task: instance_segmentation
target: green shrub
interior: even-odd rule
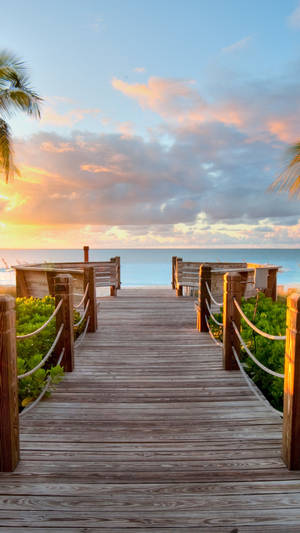
[[[283,336],[285,334],[286,314],[286,303],[283,299],[273,303],[272,298],[268,298],[262,293],[258,293],[257,298],[243,299],[241,307],[248,318],[260,329],[273,335]],[[241,335],[250,350],[257,358],[262,363],[267,367],[277,372],[284,373],[284,361],[285,341],[274,341],[266,339],[252,330],[242,318],[241,323]],[[241,346],[241,359],[248,374],[270,402],[277,409],[282,410],[283,406],[283,379],[272,376],[268,374],[257,366]],[[222,328],[217,326],[210,318],[210,325],[216,338],[222,341]],[[214,315],[220,321],[222,321],[222,314],[220,313]]]
[[[43,358],[51,347],[56,335],[56,322],[54,318],[47,327],[38,334],[23,340],[17,341],[17,355],[18,375],[25,373],[36,366]],[[37,329],[43,325],[51,315],[55,308],[55,300],[52,296],[47,296],[42,299],[32,298],[16,298],[16,307],[17,335],[24,335]],[[36,371],[32,375],[19,380],[19,405],[21,410],[29,403],[38,397],[46,384],[49,375],[52,379],[51,386],[57,384],[62,378],[63,374],[63,370],[60,366],[46,362],[44,366]],[[76,311],[74,311],[74,323],[79,321],[81,315]],[[76,330],[75,337],[79,335],[84,327],[84,323]]]

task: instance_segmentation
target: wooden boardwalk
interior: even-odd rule
[[[25,531],[40,532],[134,532],[171,533],[206,530],[210,532],[279,532],[300,531],[300,472],[288,472],[280,457],[281,437],[281,419],[256,399],[245,383],[239,371],[223,372],[221,352],[207,335],[196,332],[193,299],[176,297],[171,289],[123,289],[116,298],[106,298],[101,304],[98,333],[87,336],[76,357],[76,370],[66,376],[53,395],[24,418],[21,428],[21,462],[13,474],[0,474],[0,530],[9,533]]]

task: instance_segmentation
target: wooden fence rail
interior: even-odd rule
[[[79,291],[82,283],[82,273],[84,268],[88,265],[94,268],[95,274],[95,287],[110,287],[110,292],[111,296],[116,296],[121,286],[120,277],[120,258],[116,257],[107,262],[71,262],[44,264],[39,264],[27,266],[23,265],[18,265],[14,267],[16,272],[16,291],[17,297],[42,297],[48,294],[54,295],[54,286],[53,281],[56,276],[61,274],[68,273],[72,275],[74,280],[75,293]]]
[[[242,262],[239,263],[235,262],[189,262],[185,261],[181,258],[174,256],[172,259],[172,288],[176,290],[177,296],[182,296],[184,287],[194,291],[198,290],[199,284],[199,270],[202,264],[211,269],[211,276],[210,280],[212,293],[219,299],[223,299],[223,279],[224,273],[231,271],[239,271],[243,278],[243,296],[250,297],[255,295],[255,287],[261,284],[261,288],[266,296],[271,297],[274,301],[276,300],[277,274],[279,267],[275,265],[266,265]]]
[[[16,321],[15,300],[12,296],[0,295],[0,302],[0,471],[5,472],[13,471],[17,466],[19,459],[19,422],[18,389],[16,337]],[[83,296],[83,306],[84,310],[80,322],[87,321],[85,331],[94,332],[97,328],[97,311],[95,269],[89,262],[82,270],[74,270],[52,271],[51,282],[48,286],[50,294],[54,295],[56,309],[54,314],[56,321],[56,332],[59,336],[57,343],[52,345],[54,352],[48,360],[55,365],[59,355],[62,354],[61,365],[66,372],[72,372],[74,367],[74,327],[73,323],[74,297]],[[41,274],[41,267],[32,271]],[[34,333],[38,334],[45,326],[45,325]],[[17,341],[22,343],[22,337]]]

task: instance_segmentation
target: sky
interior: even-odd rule
[[[202,247],[300,247],[300,200],[289,199],[286,193],[269,192],[268,188],[285,167],[288,147],[300,139],[300,3],[296,0],[150,0],[71,0],[44,2],[37,0],[16,0],[12,3],[1,1],[1,48],[9,50],[23,59],[28,67],[32,84],[43,99],[41,120],[34,120],[20,113],[8,119],[13,132],[15,159],[21,174],[8,184],[0,181],[0,232],[2,248],[76,248],[88,243],[93,248]]]

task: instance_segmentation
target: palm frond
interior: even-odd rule
[[[10,177],[14,174],[15,168],[13,161],[13,151],[12,147],[11,134],[9,126],[6,121],[0,118],[0,170],[4,171],[5,179],[6,183],[8,183]]]
[[[289,148],[287,153],[290,160],[287,161],[285,170],[276,178],[274,182],[270,185],[269,190],[286,191],[288,192],[290,197],[300,198],[300,142],[299,142]]]
[[[26,67],[25,63],[21,60],[14,54],[9,51],[4,49],[0,51],[0,73],[2,69],[11,69],[12,71],[16,71],[25,73],[26,71]]]
[[[4,119],[5,115],[9,115],[15,110],[20,110],[34,117],[40,117],[40,104],[42,100],[29,84],[26,66],[18,57],[6,50],[0,51],[0,112],[4,118],[0,118],[0,172],[4,173],[6,184],[15,173],[19,174],[18,170],[15,166],[13,160],[13,152],[10,128],[8,124]]]
[[[0,91],[0,109],[2,109],[5,114],[10,115],[12,110],[15,108],[17,110],[21,110],[32,116],[36,118],[40,118],[40,104],[42,100],[34,91],[26,87],[22,88],[16,88],[12,87],[12,88]]]
[[[34,90],[30,87],[26,70],[25,64],[12,54],[10,54],[6,51],[0,52],[0,109],[6,114],[10,114],[11,108],[14,109],[21,110],[35,117],[40,118],[40,104],[42,100]]]

